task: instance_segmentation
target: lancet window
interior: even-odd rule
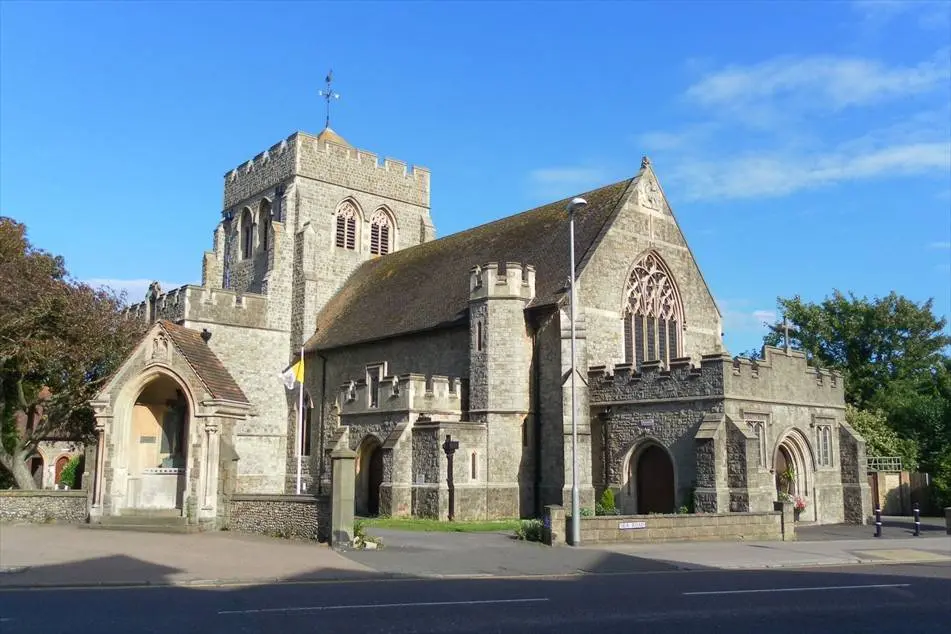
[[[391,245],[392,229],[389,215],[383,210],[379,209],[374,214],[371,219],[370,252],[375,255],[386,255],[392,250]]]
[[[335,243],[337,247],[353,250],[356,248],[356,232],[358,212],[356,208],[352,202],[346,201],[337,209],[336,220]]]

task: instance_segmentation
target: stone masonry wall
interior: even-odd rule
[[[255,495],[236,495],[231,498],[229,524],[229,530],[281,537],[326,541],[330,533],[330,496]]]
[[[31,523],[85,523],[87,516],[87,491],[9,490],[0,492],[0,523],[26,522]]]
[[[670,270],[682,298],[686,331],[681,333],[683,344],[682,354],[699,363],[701,355],[722,350],[721,318],[711,293],[652,172],[649,168],[642,175],[608,231],[594,250],[579,277],[579,302],[584,308],[587,321],[587,366],[612,365],[624,362],[622,315],[625,289],[632,266],[651,250],[659,254]]]
[[[228,369],[253,406],[250,416],[238,424],[234,431],[234,448],[238,456],[237,493],[283,493],[285,489],[286,452],[294,450],[287,447],[287,428],[290,412],[296,403],[296,392],[287,391],[278,375],[288,366],[287,345],[287,333],[259,328],[239,328],[214,323],[186,322],[185,326],[199,330],[206,328],[213,333],[207,344]]]
[[[754,513],[657,515],[581,517],[581,544],[632,542],[704,541],[717,540],[754,541],[783,540],[783,520],[781,512]],[[565,534],[570,534],[567,527],[570,518],[566,518]]]

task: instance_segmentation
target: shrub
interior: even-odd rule
[[[520,522],[515,532],[516,536],[519,540],[541,542],[543,539],[543,523],[537,519],[528,519]]]
[[[616,507],[615,499],[613,490],[609,488],[603,492],[599,501],[596,506],[595,513],[600,516],[607,515],[618,515],[619,511]]]
[[[60,475],[59,484],[67,485],[71,489],[75,489],[79,488],[81,472],[80,473],[79,466],[83,456],[77,455],[70,459],[68,463],[63,468]]]

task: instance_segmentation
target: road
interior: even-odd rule
[[[540,578],[416,580],[402,579],[296,583],[246,587],[210,588],[153,587],[58,590],[9,590],[0,592],[0,632],[42,631],[47,634],[103,633],[232,634],[265,632],[468,633],[634,632],[639,627],[657,626],[663,631],[752,633],[913,632],[920,634],[947,632],[951,611],[951,564],[862,566],[805,570],[652,572]]]

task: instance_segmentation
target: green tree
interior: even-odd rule
[[[914,470],[918,463],[918,446],[914,440],[900,437],[889,424],[884,414],[879,411],[868,411],[860,410],[851,405],[847,405],[846,414],[846,422],[862,435],[866,441],[866,452],[869,457],[900,457],[904,468]]]
[[[93,430],[93,414],[87,403],[140,337],[144,328],[141,323],[125,317],[122,311],[123,298],[109,289],[95,289],[69,277],[63,258],[34,247],[27,238],[25,226],[8,217],[0,217],[0,465],[12,475],[18,487],[28,489],[36,487],[26,463],[39,443],[54,433],[87,441]]]

